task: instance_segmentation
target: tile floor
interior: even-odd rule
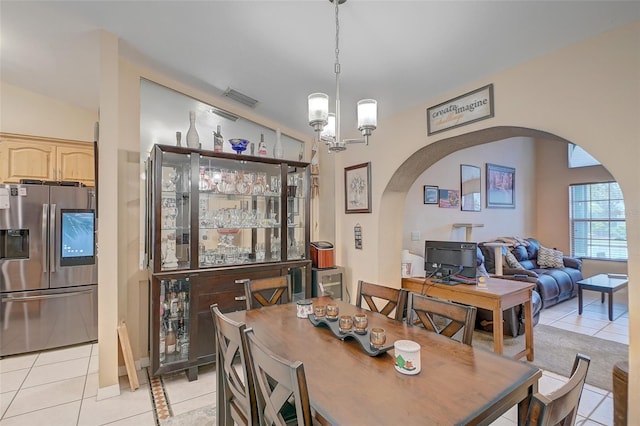
[[[140,373],[141,388],[131,393],[126,375],[120,379],[121,395],[96,402],[98,371],[97,343],[73,347],[5,358],[0,361],[0,426],[29,425],[120,425],[153,426],[158,424],[145,370]],[[542,311],[540,323],[628,344],[628,316],[627,290],[622,290],[614,294],[614,322],[608,322],[606,303],[601,305],[599,293],[586,292],[585,307],[582,317],[577,315],[577,298]],[[201,367],[198,381],[188,382],[183,372],[162,377],[169,405],[173,416],[216,403],[215,367],[210,365]],[[582,395],[577,425],[613,425],[613,401],[611,392],[586,385]],[[568,379],[545,370],[539,384],[540,393],[547,393],[563,384]],[[497,420],[493,425],[510,426],[516,424],[516,407]]]

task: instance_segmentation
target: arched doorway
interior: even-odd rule
[[[420,175],[431,166],[448,155],[456,151],[487,143],[515,137],[525,137],[570,143],[570,141],[548,132],[530,128],[511,126],[499,126],[479,130],[440,140],[419,149],[398,167],[392,176],[382,194],[378,229],[386,231],[378,233],[378,247],[386,248],[378,251],[378,262],[381,282],[398,282],[401,259],[403,223],[398,218],[398,205],[404,205],[406,193]]]

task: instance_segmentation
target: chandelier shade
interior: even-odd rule
[[[339,84],[340,76],[339,47],[339,5],[345,3],[347,0],[330,0],[335,6],[336,35],[335,40],[335,69],[336,83],[335,111],[329,114],[329,96],[323,93],[313,93],[308,96],[308,116],[309,124],[318,135],[318,139],[324,141],[328,146],[330,153],[346,150],[346,144],[353,143],[364,143],[368,146],[368,139],[377,126],[377,101],[373,99],[362,99],[357,104],[357,127],[363,135],[363,139],[340,139],[340,89]]]

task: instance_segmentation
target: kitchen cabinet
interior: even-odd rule
[[[0,133],[0,180],[5,183],[19,183],[21,179],[27,179],[55,181],[78,181],[87,186],[94,186],[95,182],[94,148],[93,143],[52,138]]]
[[[150,357],[153,375],[186,369],[190,380],[197,378],[197,366],[215,361],[215,340],[210,305],[217,304],[223,313],[245,309],[244,280],[290,275],[292,284],[292,300],[300,300],[311,296],[311,263],[309,254],[309,185],[310,179],[308,163],[171,146],[155,145],[147,163],[147,259],[150,276]],[[183,309],[172,308],[177,302]]]

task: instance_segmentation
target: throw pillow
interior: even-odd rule
[[[519,269],[525,269],[519,262],[514,255],[509,250],[505,256],[505,259],[507,264],[510,268]]]
[[[563,252],[541,246],[538,252],[537,262],[539,267],[544,268],[564,268],[563,256]]]

